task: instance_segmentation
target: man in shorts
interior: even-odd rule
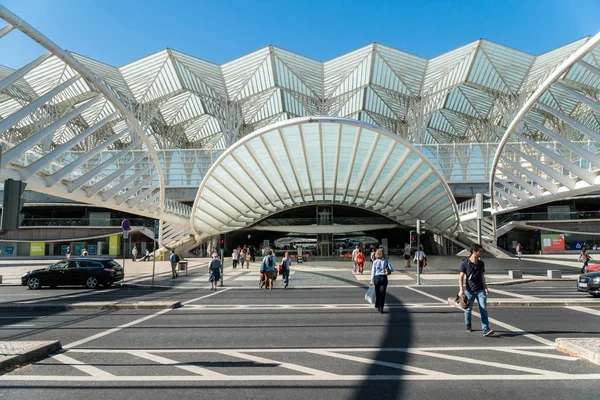
[[[359,248],[358,244],[354,250],[353,250],[352,254],[352,258],[354,265],[354,271],[352,272],[356,273],[358,268],[358,266],[357,262],[356,257],[360,251]]]

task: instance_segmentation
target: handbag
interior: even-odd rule
[[[387,275],[391,275],[392,272],[390,268],[389,269],[389,265],[386,260],[385,273]]]
[[[373,286],[369,286],[369,287],[365,295],[365,300],[371,304],[374,304],[376,300],[375,297],[375,289]]]

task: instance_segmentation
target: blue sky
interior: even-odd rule
[[[270,44],[319,60],[325,61],[370,43],[377,42],[425,57],[433,57],[478,39],[483,38],[534,54],[540,54],[600,30],[600,0],[539,0],[391,1],[276,1],[130,0],[0,0],[3,5],[39,30],[61,47],[113,65],[120,66],[168,47],[219,64],[236,58]],[[0,64],[19,68],[43,52],[39,46],[14,32],[0,41]]]

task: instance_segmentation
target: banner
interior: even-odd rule
[[[542,246],[543,251],[565,251],[565,245],[564,234],[541,234],[541,238]]]
[[[120,243],[121,243],[119,235],[113,235],[109,237],[109,255],[115,256],[119,255],[120,251]]]
[[[44,256],[45,254],[45,242],[31,242],[30,245],[30,256]]]

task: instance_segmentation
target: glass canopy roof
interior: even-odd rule
[[[459,225],[456,202],[445,181],[422,153],[398,136],[369,124],[347,119],[326,117],[311,117],[285,121],[262,129],[242,139],[225,151],[208,172],[201,184],[192,212],[193,228],[197,234],[211,235],[247,227],[275,213],[289,208],[320,203],[348,205],[363,208],[385,216],[402,224],[413,225],[416,218],[426,220],[431,229],[438,232],[453,231]]]

